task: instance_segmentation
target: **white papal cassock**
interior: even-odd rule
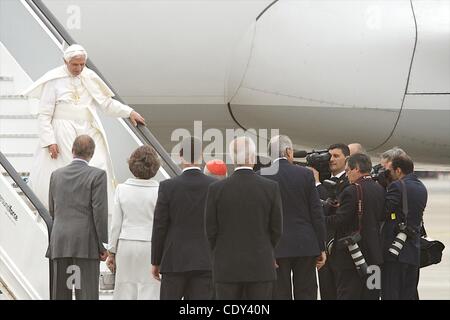
[[[112,212],[114,195],[115,181],[112,163],[105,133],[96,110],[97,106],[106,114],[111,116],[124,118],[129,117],[133,109],[112,98],[113,93],[95,72],[85,67],[79,76],[72,76],[64,65],[50,71],[32,85],[24,94],[40,99],[38,115],[39,131],[39,145],[35,154],[34,163],[30,173],[30,187],[48,209],[48,196],[50,175],[54,170],[67,165],[72,161],[72,146],[76,137],[82,134],[86,134],[92,137],[95,143],[95,152],[89,164],[107,171],[108,181],[109,219]],[[57,144],[60,152],[57,159],[51,159],[47,145]]]

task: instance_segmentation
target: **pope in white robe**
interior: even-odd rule
[[[76,137],[82,134],[87,134],[93,138],[95,143],[95,152],[89,164],[107,171],[108,183],[108,201],[111,215],[113,206],[115,183],[113,168],[105,133],[95,108],[100,108],[103,113],[114,117],[129,118],[134,124],[138,123],[145,124],[145,120],[131,108],[112,98],[114,94],[95,72],[85,67],[87,52],[79,45],[72,45],[64,51],[64,60],[65,64],[48,72],[23,93],[28,96],[40,99],[38,115],[39,133],[39,146],[35,154],[33,166],[30,172],[30,186],[41,201],[48,209],[48,197],[50,176],[53,171],[69,164],[72,160],[72,145]]]

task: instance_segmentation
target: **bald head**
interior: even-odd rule
[[[361,144],[357,143],[350,143],[352,144],[348,144],[349,152],[350,150],[350,155],[352,155],[358,153],[364,154],[366,153],[364,149]]]
[[[252,139],[246,136],[242,136],[235,139],[230,143],[229,148],[230,153],[234,164],[238,165],[242,165],[249,166],[253,167],[256,162],[256,148],[255,144]]]
[[[73,144],[72,151],[73,157],[83,159],[87,161],[90,161],[94,153],[95,149],[95,144],[93,140],[90,136],[86,135],[79,135],[75,140]]]

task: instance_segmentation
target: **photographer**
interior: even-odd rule
[[[394,147],[384,152],[380,156],[380,163],[372,168],[372,175],[373,179],[377,181],[380,185],[386,189],[392,183],[393,179],[390,171],[391,165],[393,158],[407,154],[399,147]]]
[[[370,159],[366,154],[354,154],[348,158],[345,169],[350,185],[343,190],[339,198],[340,204],[335,214],[326,217],[327,227],[336,228],[336,239],[331,257],[333,269],[336,271],[337,299],[341,300],[350,299],[372,299],[377,300],[379,296],[379,290],[375,289],[370,290],[366,285],[366,271],[361,263],[365,262],[369,265],[381,265],[383,261],[379,231],[380,223],[384,217],[384,189],[372,179],[369,173],[372,167]]]
[[[347,145],[341,143],[337,143],[329,146],[328,151],[331,157],[329,161],[329,167],[331,174],[330,180],[337,183],[337,194],[339,194],[345,187],[348,183],[345,173],[345,166],[346,160],[350,153],[349,149]],[[329,197],[329,193],[321,183],[319,179],[319,174],[314,168],[310,168],[314,174],[317,189],[322,200],[325,200]]]
[[[427,202],[427,191],[424,185],[413,173],[414,167],[413,162],[409,156],[403,154],[392,158],[389,169],[394,182],[389,185],[386,195],[385,209],[386,215],[386,221],[384,225],[382,234],[383,240],[384,265],[382,271],[382,299],[387,300],[396,299],[418,300],[417,288],[419,272],[420,250],[420,231],[422,224],[423,213]]]
[[[404,156],[408,154],[402,149],[398,147],[394,147],[384,152],[380,155],[380,165],[386,169],[386,170],[390,170],[392,162],[393,159],[400,156]]]
[[[310,167],[314,174],[316,182],[316,187],[322,200],[335,201],[344,188],[349,185],[347,177],[345,173],[345,166],[346,160],[350,153],[348,146],[342,143],[338,143],[329,146],[328,151],[331,157],[329,163],[329,167],[331,174],[330,180],[337,183],[332,194],[331,194],[319,180],[319,173],[315,169]],[[320,294],[322,300],[335,300],[337,291],[335,277],[331,259],[328,259],[324,266],[318,271],[319,279]],[[324,206],[325,217],[335,213],[337,206],[329,204]],[[327,226],[327,244],[330,244],[335,235],[335,229]]]

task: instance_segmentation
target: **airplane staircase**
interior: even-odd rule
[[[19,299],[50,299],[49,262],[45,257],[52,221],[48,211],[34,194],[27,184],[30,170],[33,163],[33,156],[38,146],[38,131],[37,120],[38,102],[19,94],[42,74],[61,63],[62,52],[65,47],[75,42],[56,21],[46,9],[40,0],[0,1],[0,300]],[[135,127],[126,119],[106,119],[101,117],[109,139],[116,177],[120,183],[129,176],[126,160],[132,150],[143,144],[151,144],[161,157],[162,167],[155,178],[161,180],[179,174],[180,170],[149,130],[144,126]],[[100,290],[100,296],[104,299],[111,299],[112,290]],[[92,62],[87,65],[101,75]],[[29,39],[39,39],[39,48],[35,48],[36,42]],[[36,60],[35,52],[40,52],[41,57]],[[27,33],[10,31],[22,30],[26,28]],[[103,263],[102,272],[108,272]],[[11,33],[2,32],[8,29]]]

